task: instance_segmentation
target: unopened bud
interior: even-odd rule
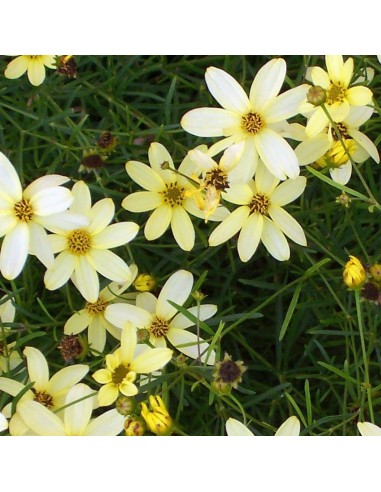
[[[311,86],[308,92],[307,93],[307,101],[315,106],[319,106],[325,103],[326,99],[326,91],[320,86]]]

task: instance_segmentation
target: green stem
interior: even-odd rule
[[[369,375],[369,367],[367,353],[365,345],[364,329],[363,324],[362,308],[361,304],[360,295],[360,290],[355,290],[355,295],[357,316],[358,326],[361,343],[362,354],[363,356],[364,372],[365,380],[362,387],[365,387],[368,401],[368,404],[371,422],[374,423],[374,416],[372,403],[371,392],[371,387]],[[363,410],[362,408],[361,415],[364,420]]]

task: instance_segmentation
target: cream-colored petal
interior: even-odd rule
[[[242,262],[246,262],[250,260],[256,251],[260,241],[262,233],[263,227],[263,215],[255,213],[251,215],[244,223],[238,238],[237,248],[240,259]]]
[[[76,364],[71,366],[65,367],[52,376],[47,386],[47,392],[52,395],[57,394],[63,391],[67,391],[82,380],[85,377],[89,370],[89,366],[82,364]]]
[[[137,334],[135,326],[131,323],[127,322],[123,328],[121,336],[121,358],[122,362],[126,364],[130,364],[133,360],[134,355],[137,343]]]
[[[237,205],[249,205],[253,197],[253,193],[252,190],[248,184],[234,184],[228,188],[226,192],[222,195],[224,200]]]
[[[14,303],[13,303],[11,298],[0,304],[0,319],[3,324],[9,323],[13,323],[16,311]],[[0,301],[4,301],[5,297],[1,297]]]
[[[222,222],[216,227],[212,233],[209,238],[209,246],[217,246],[228,240],[236,234],[242,227],[250,213],[250,210],[248,206],[242,206],[235,210]]]
[[[14,215],[13,213],[4,212],[3,214],[0,210],[0,238],[9,233],[11,230],[15,228],[18,223],[18,221]]]
[[[341,73],[341,78],[342,84],[344,87],[348,87],[350,83],[353,76],[354,68],[354,63],[353,58],[348,58],[344,64]]]
[[[151,323],[152,319],[152,315],[147,311],[140,307],[128,304],[120,303],[108,305],[104,313],[105,318],[112,324],[122,329],[126,324],[127,322],[131,322],[131,324],[137,328],[143,328],[148,327]]]
[[[287,236],[295,242],[303,246],[307,245],[305,234],[301,226],[289,213],[279,206],[271,205],[268,210],[269,215],[274,222],[283,232]]]
[[[362,125],[369,120],[374,112],[374,108],[366,106],[352,106],[349,112],[345,119],[345,123],[349,128],[356,128]]]
[[[237,420],[232,418],[229,418],[226,422],[226,431],[227,435],[231,437],[236,436],[249,436],[251,437],[255,435],[243,424]]]
[[[6,194],[5,197],[9,197],[12,201],[17,202],[22,199],[22,189],[19,177],[14,167],[6,156],[0,151],[0,179],[1,189],[5,191]]]
[[[327,133],[320,133],[300,143],[295,149],[295,153],[298,159],[299,165],[307,165],[314,162],[325,154],[331,147],[331,143],[329,137]]]
[[[144,293],[139,293],[136,298],[136,306],[141,308],[149,312],[154,314],[156,313],[157,305],[157,298],[150,292],[142,292]]]
[[[175,239],[180,248],[186,251],[189,251],[193,248],[195,240],[195,233],[194,229],[193,224],[188,214],[182,206],[176,206],[172,208],[171,227]]]
[[[255,183],[257,191],[266,195],[270,196],[273,191],[279,183],[279,179],[274,176],[267,168],[262,161],[259,161],[257,171],[255,177]]]
[[[2,432],[8,429],[8,422],[4,415],[0,412],[0,432]]]
[[[212,317],[217,311],[217,306],[212,304],[206,304],[199,306],[195,306],[186,310],[191,315],[200,320],[203,321]],[[178,313],[173,319],[170,324],[171,328],[180,329],[186,329],[190,327],[195,325],[195,322],[190,319],[182,313]]]
[[[299,175],[300,169],[296,156],[294,151],[288,143],[274,131],[268,128],[264,128],[255,137],[257,150],[261,159],[269,171],[276,177],[281,180],[287,179],[285,177],[295,178]]]
[[[281,121],[292,117],[299,113],[300,104],[306,99],[308,90],[309,90],[310,86],[306,84],[303,84],[287,91],[277,97],[271,105],[267,106],[264,117],[267,125],[268,124]]]
[[[48,175],[38,178],[28,185],[24,190],[23,194],[24,198],[32,199],[32,197],[40,192],[45,190],[49,188],[56,188],[70,181],[70,178],[61,175],[54,174]]]
[[[348,101],[344,100],[343,102],[339,103],[335,103],[330,106],[327,108],[329,112],[332,119],[336,122],[340,122],[344,120],[347,116],[350,110],[350,105]]]
[[[91,321],[92,318],[86,309],[82,309],[71,316],[67,321],[64,326],[64,335],[76,335],[80,333],[86,329]]]
[[[48,385],[49,379],[49,371],[48,364],[44,356],[41,351],[33,347],[26,347],[23,352],[23,353],[27,360],[27,363],[29,378],[31,382],[34,382],[34,389],[42,392],[46,390]]]
[[[283,84],[286,73],[286,62],[280,58],[275,58],[266,63],[257,73],[252,84],[249,97],[254,111],[261,112],[278,94]]]
[[[275,189],[271,195],[271,203],[280,206],[290,203],[300,196],[304,192],[306,185],[307,181],[304,176],[300,176],[293,180],[287,180],[282,183]]]
[[[8,280],[15,279],[21,272],[25,264],[28,255],[29,245],[29,229],[27,223],[19,221],[17,225],[4,237],[1,249],[0,262],[0,269],[3,276]]]
[[[352,165],[350,161],[346,162],[348,163],[342,165],[338,168],[336,168],[330,169],[330,174],[332,179],[336,182],[343,185],[346,185],[350,179],[352,172]]]
[[[169,320],[177,313],[177,309],[168,303],[169,300],[181,306],[183,305],[188,298],[192,290],[193,284],[193,276],[189,271],[183,270],[179,270],[170,276],[162,288],[158,298],[156,315],[165,320]]]
[[[88,260],[86,256],[79,256],[77,264],[75,268],[75,284],[77,288],[80,292],[83,297],[89,302],[96,302],[99,296],[99,281],[98,277],[97,272],[91,265]]]
[[[82,383],[80,383],[71,388],[68,393],[65,400],[65,404],[69,404],[64,411],[64,424],[67,435],[78,436],[83,434],[90,420],[93,408],[93,402],[90,396],[94,391],[88,386]]]
[[[139,226],[133,222],[120,222],[118,223],[112,224],[107,227],[97,234],[92,237],[91,244],[93,248],[100,249],[108,249],[124,245],[134,239],[137,234],[139,230]]]
[[[44,279],[45,287],[49,290],[55,290],[62,286],[62,285],[66,283],[72,274],[75,267],[76,266],[75,257],[66,251],[62,251],[55,259],[54,265],[45,272]]]
[[[139,391],[136,385],[130,381],[128,381],[124,380],[121,384],[119,390],[120,388],[120,392],[124,395],[130,397],[137,395]]]
[[[29,222],[29,253],[35,255],[47,269],[48,268],[52,267],[54,263],[54,256],[52,247],[45,229],[38,224],[33,222]]]
[[[90,211],[92,202],[91,200],[91,196],[89,188],[84,181],[78,181],[73,185],[72,190],[71,189],[74,199],[72,206],[71,204],[70,211],[79,214],[87,215]]]
[[[6,78],[10,79],[14,79],[18,78],[24,74],[27,70],[28,68],[29,60],[27,56],[23,55],[17,57],[8,64],[5,70],[4,74]]]
[[[229,183],[233,184],[238,183],[245,183],[251,179],[256,171],[258,160],[258,154],[255,143],[255,139],[252,137],[245,138],[243,151],[239,160],[233,168],[229,173]],[[242,143],[236,145],[241,145]]]
[[[341,78],[343,67],[344,64],[342,55],[326,55],[325,60],[329,77],[331,81],[335,84],[337,84],[341,82]]]
[[[30,82],[33,86],[38,86],[42,84],[45,78],[45,67],[43,63],[38,59],[33,59],[29,61],[27,73],[28,78]]]
[[[119,391],[116,385],[112,383],[108,383],[110,384],[106,384],[99,389],[98,396],[98,401],[100,406],[108,406],[112,404],[118,397],[119,395]]]
[[[197,136],[208,137],[228,136],[233,135],[234,131],[229,132],[225,129],[231,129],[235,128],[239,131],[241,123],[241,117],[237,114],[224,109],[216,108],[199,108],[190,111],[183,116],[181,123],[182,128],[187,132]]]
[[[19,393],[25,389],[25,385],[15,380],[8,378],[4,377],[0,377],[0,390],[15,397]],[[4,412],[6,411],[3,408]]]
[[[131,273],[127,264],[118,256],[114,253],[106,249],[104,250],[100,250],[92,249],[87,256],[92,269],[97,271],[105,277],[113,281],[123,283],[129,281],[131,278]],[[77,269],[76,271],[76,276],[78,277]],[[95,302],[94,300],[89,302]]]
[[[172,158],[167,149],[161,144],[157,142],[153,142],[150,146],[148,152],[148,156],[150,164],[153,170],[162,178],[164,182],[169,183],[175,182],[177,178],[176,174],[171,169],[174,169],[174,166]],[[164,169],[163,170],[162,166],[165,162],[170,169]]]
[[[158,238],[163,235],[168,228],[170,224],[172,215],[172,208],[169,204],[164,204],[159,207],[153,211],[146,223],[144,230],[145,238],[150,241]]]
[[[250,102],[246,93],[239,83],[230,75],[225,71],[215,67],[209,67],[206,71],[205,78],[208,89],[219,104],[224,108],[230,111],[240,114],[249,112],[250,108]]]
[[[327,90],[329,87],[331,83],[330,78],[327,72],[320,67],[315,66],[317,67],[312,67],[310,73],[310,78],[307,78],[307,80],[311,80],[315,86],[320,86],[324,89]]]
[[[275,434],[275,436],[299,436],[300,432],[300,422],[297,417],[293,416],[291,416],[279,427]]]
[[[200,353],[200,359],[203,364],[214,365],[215,361],[215,352],[211,349],[208,354],[209,344],[201,338],[196,338],[198,336],[186,330],[172,328],[167,332],[167,337],[171,344],[177,348],[180,352],[193,359],[197,359]]]
[[[23,401],[18,405],[17,410],[24,422],[36,435],[45,436],[66,436],[63,422],[60,418],[46,407],[35,401]]]
[[[161,177],[149,166],[137,161],[128,161],[125,166],[126,171],[132,180],[136,182],[139,186],[146,190],[153,192],[160,192],[165,190],[165,183]]]
[[[35,219],[39,224],[49,231],[58,234],[64,234],[71,230],[87,227],[90,223],[90,219],[86,216],[77,214],[70,211],[66,211],[57,214],[53,214],[50,216],[41,216]]]
[[[100,384],[107,384],[112,382],[112,373],[107,369],[99,369],[92,375],[93,379]]]
[[[113,202],[110,198],[105,198],[94,204],[94,205],[88,213],[87,215],[91,221],[87,229],[90,234],[94,236],[98,234],[106,228],[114,218],[115,210],[115,206]]]
[[[197,149],[193,149],[188,152],[189,157],[193,162],[196,166],[200,167],[204,171],[208,171],[214,167],[218,165],[215,160],[214,160],[207,154],[199,149],[195,148]]]
[[[322,131],[328,124],[328,118],[321,107],[315,109],[314,113],[312,115],[309,119],[306,126],[306,138],[310,138],[316,135]]]
[[[40,55],[40,58],[43,64],[49,68],[54,69],[56,68],[56,55]]]
[[[127,210],[136,213],[148,211],[152,210],[160,206],[163,202],[163,194],[156,192],[145,191],[133,193],[125,197],[122,202],[122,207]]]
[[[381,428],[378,426],[369,422],[358,422],[357,425],[359,431],[361,435],[366,437],[375,436],[381,436]]]
[[[59,213],[65,211],[71,204],[73,200],[72,194],[68,189],[61,187],[52,187],[40,191],[32,196],[30,200],[30,205],[32,206],[33,210],[36,215],[44,216]]]
[[[261,240],[268,251],[274,258],[280,261],[284,261],[289,259],[290,255],[290,251],[288,243],[285,237],[280,228],[275,225],[271,220],[264,216],[263,218],[264,220],[263,229],[261,237]]]
[[[84,431],[82,435],[89,436],[116,436],[121,433],[123,429],[125,418],[123,415],[119,414],[116,409],[112,409],[91,420],[87,427]]]
[[[94,352],[102,353],[105,347],[106,339],[106,330],[104,324],[106,321],[100,316],[95,316],[92,320],[88,328],[88,340],[89,346],[91,351],[96,351]]]
[[[139,374],[144,374],[153,372],[162,368],[170,361],[172,357],[173,351],[167,348],[156,348],[147,350],[138,356],[130,365],[131,370]]]
[[[366,135],[359,131],[354,129],[350,129],[348,133],[361,147],[363,147],[376,163],[380,163],[380,157],[377,148],[374,144]]]

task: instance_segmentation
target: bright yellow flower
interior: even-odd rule
[[[121,346],[112,354],[106,355],[106,368],[98,370],[93,374],[93,378],[99,383],[103,385],[99,390],[98,397],[100,406],[107,406],[113,403],[117,399],[119,392],[126,396],[135,396],[138,392],[138,388],[134,383],[138,374],[147,374],[162,368],[168,363],[172,356],[172,350],[165,348],[151,348],[146,345],[137,345],[137,338],[136,329],[127,322],[121,336]]]
[[[141,403],[142,411],[141,409],[141,414],[145,421],[150,431],[153,433],[161,436],[170,435],[172,431],[173,427],[173,421],[162,399],[159,395],[154,396],[150,394],[149,403],[151,408],[150,411],[145,403]]]
[[[354,256],[350,255],[350,259],[346,264],[343,273],[343,278],[344,282],[350,289],[354,289],[361,288],[365,282],[367,277],[366,272],[362,264],[359,259]]]
[[[4,73],[5,77],[9,79],[15,79],[21,77],[26,71],[31,85],[37,86],[41,85],[45,78],[45,67],[56,69],[56,55],[20,55],[9,63]]]

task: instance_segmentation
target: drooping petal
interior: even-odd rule
[[[71,205],[73,198],[71,193],[68,189],[61,187],[52,187],[40,191],[32,196],[30,200],[30,204],[33,209],[33,212],[37,215],[44,216],[63,212]]]
[[[196,306],[188,309],[187,310],[191,315],[202,321],[211,318],[217,311],[217,306],[212,304],[205,304],[200,306]],[[186,329],[196,324],[190,319],[183,314],[182,313],[178,313],[171,322],[171,328],[180,329]]]
[[[119,223],[111,224],[100,232],[92,237],[91,245],[95,248],[108,249],[120,246],[126,244],[136,237],[139,227],[136,223],[132,222],[121,222]]]
[[[14,79],[18,78],[24,74],[28,68],[29,60],[27,56],[26,55],[22,55],[17,57],[8,64],[5,70],[4,74],[6,78],[10,79]]]
[[[90,396],[93,392],[91,388],[83,383],[79,383],[71,388],[68,393],[65,400],[65,404],[69,404],[64,411],[64,422],[66,433],[67,435],[78,436],[83,434],[90,420],[93,408],[93,402]]]
[[[305,234],[301,226],[289,213],[279,206],[271,205],[268,210],[270,216],[274,222],[283,232],[287,236],[291,239],[298,244],[305,246],[307,245]]]
[[[54,265],[46,271],[44,278],[45,285],[48,290],[55,290],[57,289],[66,283],[72,274],[76,264],[75,257],[66,251],[62,251],[55,259]]]
[[[128,161],[125,166],[126,171],[131,178],[141,187],[146,190],[153,192],[160,192],[165,190],[165,183],[161,177],[149,166],[137,161]]]
[[[105,310],[104,315],[107,320],[112,324],[122,329],[126,324],[127,322],[131,322],[132,325],[138,328],[143,328],[148,327],[151,323],[152,319],[152,315],[147,311],[140,307],[128,304],[120,303],[116,303],[108,306]]]
[[[6,195],[5,196],[10,198],[12,201],[17,202],[22,199],[22,189],[19,177],[14,167],[6,156],[0,151],[0,181],[2,190],[4,190]]]
[[[27,360],[27,364],[29,377],[30,381],[35,383],[34,388],[38,391],[46,391],[48,385],[49,379],[49,371],[48,364],[44,356],[41,351],[33,347],[26,347],[23,352]]]
[[[122,207],[127,210],[136,213],[148,211],[152,210],[160,206],[163,202],[163,194],[156,192],[145,191],[133,193],[125,197],[122,202]]]
[[[244,223],[240,233],[238,239],[237,247],[239,256],[242,262],[248,262],[254,254],[257,248],[261,238],[263,227],[263,215],[256,213],[251,215]]]
[[[129,268],[125,261],[123,260],[113,252],[106,249],[103,250],[91,249],[87,256],[91,265],[91,267],[105,277],[113,281],[123,283],[129,281],[131,278],[131,273]]]
[[[84,330],[88,327],[90,322],[92,318],[86,309],[82,309],[71,316],[66,322],[64,326],[64,335],[76,335]]]
[[[290,255],[290,251],[288,243],[285,237],[280,228],[275,225],[271,220],[264,216],[263,218],[264,220],[263,229],[261,237],[261,240],[268,251],[274,258],[280,261],[284,261],[289,259]]]
[[[56,393],[55,394],[65,391],[71,388],[82,380],[89,371],[89,366],[82,364],[76,364],[71,366],[65,367],[52,376],[47,386],[47,392],[50,394]]]
[[[189,251],[193,248],[195,240],[195,233],[194,229],[193,224],[188,214],[182,206],[176,206],[172,208],[171,227],[175,239],[180,248],[186,251]]]
[[[38,59],[32,59],[29,61],[27,73],[30,83],[34,86],[38,86],[42,84],[45,78],[45,67],[43,63]]]
[[[232,418],[229,418],[226,422],[226,431],[227,435],[231,437],[236,436],[254,436],[254,434],[243,424],[237,420]]]
[[[145,238],[150,241],[158,238],[163,235],[168,228],[170,224],[172,215],[172,207],[167,204],[163,204],[153,211],[146,223],[144,230]]]
[[[83,297],[89,302],[94,302],[98,299],[99,293],[99,281],[98,277],[97,272],[91,265],[85,256],[79,256],[78,259],[77,264],[75,268],[75,284],[78,289]]]
[[[167,337],[171,344],[177,348],[181,352],[187,356],[197,360],[199,353],[201,362],[210,365],[214,365],[215,361],[215,352],[211,349],[208,354],[209,344],[201,338],[196,338],[198,336],[186,330],[172,328],[167,332]]]
[[[29,229],[27,223],[18,221],[18,223],[4,238],[1,249],[0,262],[0,269],[3,276],[8,280],[16,278],[22,270],[25,264],[28,255],[29,245]]]
[[[185,270],[180,270],[171,275],[162,288],[158,298],[156,315],[165,320],[169,320],[177,313],[177,309],[168,303],[169,300],[181,306],[183,305],[190,295],[193,285],[193,275],[189,272]]]
[[[155,348],[153,349],[149,349],[145,351],[133,360],[130,366],[131,370],[137,373],[142,374],[150,373],[160,369],[166,365],[170,361],[172,357],[173,351],[167,348]]]
[[[204,137],[209,137],[228,136],[233,135],[234,131],[227,132],[226,129],[240,128],[241,122],[241,117],[237,114],[224,109],[216,108],[197,108],[186,113],[182,118],[180,124],[185,131],[194,135]]]
[[[36,434],[42,436],[66,436],[63,422],[59,417],[47,408],[39,403],[38,402],[29,400],[29,401],[20,402],[17,408],[18,412],[27,426]]]
[[[84,431],[82,435],[89,436],[117,436],[123,429],[125,418],[123,415],[119,414],[115,408],[104,413],[92,420]]]
[[[293,416],[291,416],[279,427],[275,434],[275,436],[299,436],[300,432],[300,422],[297,417]]]
[[[306,185],[307,181],[304,176],[300,176],[295,179],[291,180],[287,180],[282,183],[275,189],[271,195],[271,203],[279,206],[283,206],[290,203],[296,199],[304,192]]]
[[[286,62],[280,58],[273,59],[266,63],[257,73],[252,84],[250,91],[250,101],[254,110],[260,112],[265,108],[267,104],[273,100],[278,94],[283,84],[286,73]]]
[[[247,206],[242,206],[235,210],[215,228],[209,238],[209,246],[216,246],[228,240],[236,234],[242,227],[250,213],[250,208]]]
[[[230,75],[225,71],[215,67],[209,67],[206,71],[205,78],[208,89],[219,104],[224,108],[230,111],[240,114],[249,112],[250,108],[250,102],[246,93],[239,83]]]
[[[299,175],[300,170],[298,162],[294,151],[288,143],[274,131],[268,128],[264,128],[255,136],[257,149],[260,157],[270,172],[279,179],[283,181],[286,177],[295,178]]]
[[[94,205],[88,213],[87,215],[91,221],[87,229],[92,236],[98,234],[106,228],[110,223],[114,217],[115,211],[115,206],[111,198],[105,198],[94,204]]]
[[[276,97],[276,98],[272,104],[266,107],[265,116],[266,125],[276,122],[288,119],[298,114],[300,105],[306,98],[308,90],[310,86],[306,84],[304,84],[291,89]]]

